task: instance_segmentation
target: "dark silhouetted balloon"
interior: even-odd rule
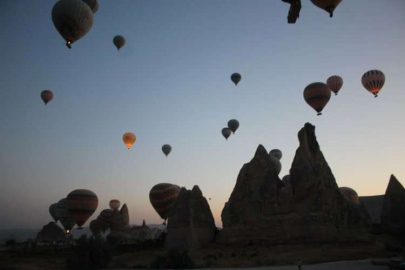
[[[227,128],[223,128],[222,130],[222,134],[225,138],[226,140],[231,136],[232,132],[232,131],[231,129],[226,127]]]
[[[124,144],[126,145],[129,150],[135,142],[136,141],[136,137],[134,133],[128,132],[124,134],[123,137]]]
[[[234,119],[232,119],[228,121],[228,125],[229,129],[233,132],[234,135],[236,131],[239,127],[239,123],[238,120]]]
[[[324,10],[330,14],[330,17],[333,17],[333,13],[336,8],[340,3],[343,0],[311,0],[312,3],[318,7]]]
[[[110,199],[109,205],[111,209],[119,209],[120,205],[120,201],[116,199],[112,199],[111,201]]]
[[[316,82],[307,86],[304,90],[303,95],[305,100],[314,110],[318,112],[318,116],[319,115],[323,114],[321,113],[324,108],[329,101],[331,97],[331,91],[329,87],[324,83],[320,82]]]
[[[87,4],[81,0],[59,0],[54,6],[52,12],[52,20],[57,30],[60,34],[65,40],[68,48],[71,48],[71,44],[78,40],[87,34],[90,30],[93,24],[93,12]]]
[[[348,199],[354,203],[357,204],[359,204],[359,198],[357,192],[351,188],[347,187],[340,187],[339,189],[342,194]]]
[[[273,165],[276,170],[278,176],[280,174],[282,167],[280,160],[274,156],[270,155],[270,158]]]
[[[162,150],[163,152],[166,156],[167,157],[170,153],[172,149],[172,147],[168,144],[166,144],[162,146]]]
[[[55,223],[58,221],[57,210],[56,211],[57,207],[57,203],[52,204],[49,208],[49,212],[52,218],[54,219]]]
[[[114,37],[113,42],[114,44],[117,48],[119,50],[125,45],[126,41],[124,37],[120,35],[118,35]]]
[[[281,150],[277,149],[274,149],[270,151],[269,154],[270,155],[275,157],[279,160],[281,160],[282,156],[282,154]]]
[[[231,76],[232,83],[233,81],[237,87],[238,84],[241,80],[241,75],[238,73],[233,73]]]
[[[54,95],[52,91],[50,90],[45,90],[41,92],[41,98],[45,104],[45,105],[51,101],[53,99]]]
[[[68,211],[66,197],[65,199],[61,199],[57,204],[56,211],[57,217],[59,221],[62,225],[65,230],[66,234],[70,234],[71,229],[75,226],[76,223],[73,218],[69,213]]]
[[[332,90],[330,91],[334,92],[336,96],[340,90],[341,89],[343,84],[343,79],[339,76],[335,75],[330,77],[327,79],[327,86]]]
[[[152,205],[161,218],[164,219],[164,225],[169,215],[170,210],[178,196],[180,191],[180,187],[179,186],[167,183],[161,183],[154,186],[151,190],[149,196],[150,201]]]
[[[367,72],[362,76],[362,83],[365,88],[377,98],[378,94],[384,85],[385,81],[385,77],[384,73],[378,70],[371,70]]]
[[[94,212],[97,208],[98,204],[98,199],[95,193],[89,190],[83,189],[78,189],[69,193],[67,197],[67,205],[69,213],[72,217],[78,226],[78,229],[81,229],[81,227]]]
[[[93,12],[94,15],[98,10],[99,8],[99,4],[97,0],[82,0],[87,4],[88,4],[90,8]]]

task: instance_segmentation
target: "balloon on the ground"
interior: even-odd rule
[[[118,35],[114,37],[113,42],[114,44],[117,48],[119,50],[125,45],[126,41],[124,37],[120,35]]]
[[[234,119],[232,119],[228,121],[228,127],[233,133],[234,134],[239,127],[239,123],[238,120]]]
[[[112,199],[111,201],[110,199],[109,205],[111,209],[119,209],[120,205],[120,201],[116,199]]]
[[[136,140],[136,137],[134,133],[128,132],[123,135],[123,139],[124,143],[127,147],[129,150],[132,147]]]
[[[52,20],[56,29],[64,39],[68,48],[70,48],[73,43],[81,38],[87,34],[90,30],[93,24],[93,12],[88,4],[87,4],[81,0],[59,0],[54,6],[52,12]]]
[[[57,203],[56,211],[57,217],[59,221],[65,230],[66,234],[69,234],[71,230],[75,225],[76,223],[68,211],[66,198],[62,199]]]
[[[236,86],[238,85],[238,84],[241,80],[241,74],[237,73],[233,73],[231,76],[232,83],[233,81]]]
[[[270,155],[275,157],[279,160],[281,160],[282,156],[282,154],[281,150],[277,149],[274,149],[270,151],[269,154]]]
[[[226,140],[231,136],[232,132],[232,130],[230,128],[226,127],[222,129],[222,135],[224,136]]]
[[[170,210],[178,196],[180,191],[180,187],[179,186],[167,183],[161,183],[154,186],[151,190],[149,194],[149,198],[152,205],[161,218],[164,220],[164,225],[168,217]]]
[[[339,76],[335,75],[330,77],[327,79],[327,86],[332,90],[330,91],[334,92],[336,96],[340,90],[341,89],[343,84],[343,79]]]
[[[318,116],[319,115],[323,114],[321,113],[324,108],[329,101],[331,97],[331,91],[329,87],[324,83],[320,82],[314,82],[316,83],[309,84],[304,90],[303,95],[305,100],[314,110],[318,112]]]
[[[340,187],[339,189],[342,194],[348,199],[354,203],[357,204],[359,204],[359,198],[357,192],[351,188],[347,187]]]
[[[333,17],[333,13],[336,8],[340,3],[343,0],[311,0],[312,3],[318,7],[324,10],[330,14],[330,17]]]
[[[54,95],[52,91],[50,90],[43,90],[41,93],[41,98],[45,104],[46,105],[53,99]]]
[[[378,94],[384,85],[385,81],[385,76],[383,72],[378,70],[371,70],[367,72],[362,76],[362,83],[365,88],[377,98]]]
[[[162,146],[162,150],[163,152],[166,156],[167,157],[170,153],[172,149],[172,147],[168,144],[166,144]]]
[[[274,156],[270,155],[271,162],[273,165],[276,171],[277,175],[279,175],[281,171],[282,167],[280,160]]]
[[[57,203],[53,203],[49,208],[49,212],[52,218],[54,219],[55,223],[58,221],[57,210]]]
[[[83,189],[78,189],[69,193],[67,197],[67,205],[69,213],[79,227],[78,229],[81,229],[81,227],[94,212],[97,208],[98,204],[98,200],[97,195],[93,192],[89,190]]]

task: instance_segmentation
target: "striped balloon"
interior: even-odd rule
[[[67,204],[67,200],[65,199],[61,199],[57,204],[56,211],[57,217],[60,222],[65,230],[66,233],[69,234],[71,230],[74,226],[76,223],[68,211]]]
[[[111,209],[119,209],[120,205],[120,201],[116,199],[112,199],[111,201],[110,199],[109,205]]]
[[[324,83],[320,82],[317,82],[310,84],[305,88],[303,93],[305,101],[316,111],[318,112],[317,116],[323,114],[321,113],[324,108],[329,101],[331,97],[331,91],[328,86]]]
[[[81,227],[94,212],[97,208],[98,204],[98,199],[95,193],[89,190],[82,189],[78,189],[73,191],[69,193],[67,197],[67,201],[68,211],[79,227],[78,229],[82,229]]]
[[[59,0],[54,6],[52,12],[52,20],[55,27],[61,36],[65,39],[67,47],[71,49],[71,44],[80,39],[89,32],[93,24],[93,12],[88,4],[87,4],[81,0]]]
[[[180,187],[176,185],[165,183],[161,183],[154,186],[151,190],[149,196],[150,201],[152,205],[161,218],[166,221],[168,217],[170,210],[178,196],[180,191]],[[165,226],[165,222],[163,223]]]
[[[384,85],[385,81],[385,77],[384,73],[378,70],[371,70],[367,72],[362,76],[362,83],[365,88],[377,98],[378,94]]]
[[[335,75],[330,77],[327,79],[327,86],[337,95],[341,88],[342,88],[343,84],[343,79],[339,76]]]
[[[52,204],[49,208],[49,212],[52,218],[54,219],[55,223],[58,221],[58,218],[56,210],[57,206],[57,203]]]

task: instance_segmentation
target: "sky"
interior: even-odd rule
[[[0,170],[0,202],[3,206],[0,229],[39,228],[51,221],[48,207],[76,189],[91,189],[99,197],[99,207],[85,225],[107,207],[110,199],[118,199],[128,205],[131,224],[162,222],[149,202],[149,191],[157,183],[172,183],[190,189],[197,184],[209,202],[217,226],[222,227],[221,212],[235,185],[238,174],[243,165],[251,160],[258,145],[262,144],[269,151],[277,147],[283,152],[281,177],[288,174],[298,145],[297,133],[307,121],[315,125],[318,141],[339,186],[352,187],[361,196],[384,194],[392,173],[405,185],[405,131],[404,118],[405,114],[403,81],[405,72],[405,0],[367,0],[343,1],[335,11],[333,18],[307,0],[302,0],[301,16],[295,24],[287,24],[288,4],[279,1],[257,0],[252,1],[238,0],[125,0],[117,1],[99,0],[100,8],[95,15],[92,29],[69,50],[52,23],[51,13],[55,0],[1,0],[0,5]],[[330,75],[340,75],[345,82],[338,96],[333,96],[320,117],[305,103],[302,91],[311,82],[325,82]],[[361,76],[371,68],[385,72],[386,82],[377,99],[361,85]],[[241,127],[226,142],[220,133],[230,119],[238,119]],[[133,132],[138,137],[135,145],[128,151],[121,137],[126,132]],[[46,107],[40,98],[40,92],[46,89],[52,90],[56,96]],[[125,35],[126,45],[118,52],[111,41],[115,35]],[[229,79],[233,72],[242,73],[242,80],[237,87]],[[160,149],[166,143],[172,146],[172,152],[167,159]]]

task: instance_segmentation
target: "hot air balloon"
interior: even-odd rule
[[[241,75],[238,73],[233,73],[231,76],[232,83],[233,81],[237,87],[238,84],[241,80]]]
[[[73,219],[71,215],[69,213],[67,207],[67,203],[66,199],[61,199],[57,204],[56,210],[57,218],[65,229],[66,234],[69,234],[71,230],[74,226],[76,223]]]
[[[339,189],[342,194],[349,200],[356,204],[359,204],[359,198],[357,192],[351,188],[347,187],[340,187]]]
[[[53,99],[54,95],[52,91],[50,90],[45,90],[41,92],[41,98],[44,102],[46,106],[47,104],[48,103]]]
[[[109,205],[111,209],[119,209],[120,205],[120,201],[116,199],[112,199],[114,200],[110,200]]]
[[[326,11],[330,14],[330,17],[333,17],[333,13],[336,8],[340,3],[343,0],[311,0],[312,3],[318,7]]]
[[[89,32],[93,24],[93,12],[87,4],[81,0],[59,0],[54,6],[52,12],[52,18],[54,25],[61,36],[65,39],[67,46],[70,50],[72,42],[73,43],[81,38]]]
[[[229,128],[227,127],[222,129],[222,134],[225,138],[226,140],[231,136],[232,132],[233,131]]]
[[[327,79],[327,86],[334,92],[336,96],[337,95],[341,88],[343,84],[343,79],[339,76],[335,75],[330,77]]]
[[[318,112],[317,116],[323,114],[321,113],[324,108],[329,101],[331,96],[331,91],[328,86],[324,83],[320,82],[316,82],[309,85],[305,88],[303,93],[305,101],[316,111]]]
[[[282,156],[282,154],[281,150],[277,149],[274,149],[270,151],[269,154],[270,155],[275,157],[279,160],[281,160]]]
[[[88,4],[90,8],[93,12],[94,15],[98,10],[99,6],[99,4],[97,0],[81,0],[83,1],[87,4]]]
[[[161,218],[164,220],[163,225],[165,225],[169,214],[170,210],[178,196],[180,191],[180,187],[176,185],[165,183],[161,183],[154,186],[151,190],[149,196],[150,201],[152,205]]]
[[[119,50],[125,45],[126,41],[124,37],[120,35],[118,35],[114,37],[113,42],[114,44],[117,48]]]
[[[166,156],[167,157],[170,153],[172,149],[172,147],[168,144],[166,144],[162,146],[162,150],[163,152]]]
[[[384,85],[385,81],[385,77],[384,73],[378,70],[371,70],[367,72],[362,76],[362,83],[365,88],[377,98],[378,94]]]
[[[135,142],[136,141],[136,137],[134,133],[128,132],[124,134],[123,137],[124,144],[126,145],[129,150]]]
[[[278,176],[280,174],[282,167],[280,160],[274,156],[270,155],[271,162],[275,169]]]
[[[78,230],[83,228],[81,227],[94,212],[97,208],[98,204],[98,199],[95,193],[89,190],[82,189],[78,189],[73,191],[68,194],[67,199],[67,205],[69,213],[75,221],[78,226]]]
[[[49,212],[52,218],[54,219],[55,223],[58,221],[57,210],[56,211],[57,207],[57,203],[52,204],[49,208]]]
[[[238,120],[234,119],[232,119],[228,121],[228,125],[229,129],[233,132],[233,135],[239,127],[239,123]]]

